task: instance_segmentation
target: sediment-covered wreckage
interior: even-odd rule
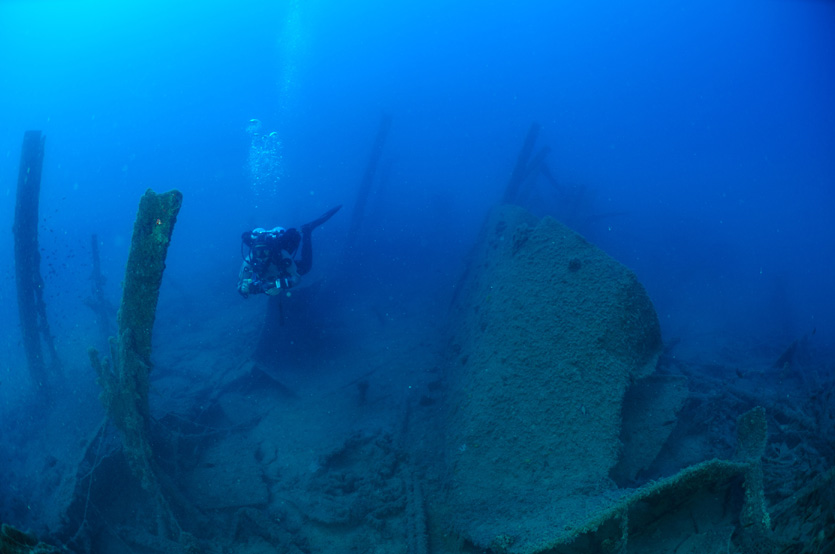
[[[827,552],[835,548],[835,475],[827,442],[833,435],[832,398],[785,405],[779,392],[717,377],[714,371],[666,356],[654,307],[634,273],[551,217],[537,218],[519,206],[505,203],[490,210],[448,308],[430,316],[446,318],[428,336],[392,325],[376,329],[373,340],[387,348],[354,346],[334,370],[277,383],[260,361],[214,354],[200,359],[215,366],[203,382],[157,381],[175,400],[161,410],[150,407],[151,335],[166,253],[182,199],[178,192],[157,195],[149,191],[139,205],[118,324],[109,363],[92,354],[109,420],[96,429],[73,474],[65,476],[60,518],[44,539],[74,552],[395,552],[408,554],[482,552],[518,554],[680,552]],[[46,552],[51,547],[4,525],[3,552]],[[326,281],[291,300],[312,310],[329,295]],[[410,376],[409,390],[391,384],[391,368]],[[367,332],[352,305],[353,327]],[[769,383],[767,372],[746,376]],[[280,325],[271,340],[283,340]]]

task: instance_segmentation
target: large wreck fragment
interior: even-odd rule
[[[635,487],[634,477],[653,460],[670,434],[669,428],[647,432],[651,427],[673,423],[688,391],[683,376],[653,375],[662,347],[658,319],[649,298],[633,273],[572,231],[549,217],[538,220],[519,207],[504,205],[493,210],[486,221],[454,304],[447,364],[450,388],[447,396],[445,456],[446,506],[452,526],[469,543],[489,551],[522,554],[545,552],[651,552],[675,550],[681,552],[727,552],[732,540],[745,551],[768,551],[774,544],[763,489],[761,461],[766,443],[766,418],[761,407],[740,418],[737,456],[727,460],[713,459],[687,467],[668,477]]]

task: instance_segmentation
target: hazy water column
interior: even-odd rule
[[[287,16],[278,37],[279,73],[278,77],[279,97],[279,114],[282,119],[290,112],[295,99],[294,94],[297,83],[299,57],[302,50],[303,39],[301,11],[297,0],[292,0],[289,4]]]
[[[275,198],[284,173],[282,146],[279,130],[265,131],[260,120],[251,119],[246,129],[251,141],[248,163],[251,185],[257,207],[261,201]],[[294,92],[298,68],[298,58],[302,40],[300,8],[298,1],[291,1],[282,29],[279,33],[277,46],[279,62],[278,81],[278,128],[292,110]]]

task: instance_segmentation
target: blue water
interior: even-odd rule
[[[81,302],[90,289],[89,235],[97,232],[110,293],[117,298],[138,199],[145,190],[181,189],[185,199],[173,240],[166,277],[180,284],[169,301],[226,307],[235,301],[241,232],[249,228],[299,225],[339,203],[346,208],[319,233],[316,255],[323,273],[333,267],[380,118],[389,113],[393,122],[381,163],[388,173],[388,186],[373,212],[386,222],[378,236],[362,238],[376,276],[404,294],[449,295],[489,207],[500,201],[525,133],[533,121],[541,125],[539,144],[551,146],[547,164],[557,180],[583,202],[572,207],[540,178],[532,205],[538,216],[555,214],[636,273],[655,304],[665,340],[676,339],[689,357],[722,362],[729,349],[776,356],[794,340],[807,334],[823,357],[835,351],[835,234],[832,223],[835,186],[835,4],[822,1],[461,2],[283,1],[136,2],[4,0],[0,9],[0,227],[12,226],[20,144],[24,130],[39,129],[47,136],[40,210],[46,299],[59,353],[72,352],[94,332],[93,315]],[[0,400],[11,410],[28,386],[17,318],[11,233],[0,244]],[[247,130],[252,118],[261,121],[260,139],[274,131],[268,169],[252,166],[253,134]],[[343,276],[361,284],[367,274]]]

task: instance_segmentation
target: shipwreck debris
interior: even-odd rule
[[[109,417],[123,434],[123,451],[131,470],[155,504],[157,536],[178,541],[182,532],[164,494],[157,475],[149,438],[149,376],[152,368],[151,357],[151,336],[167,252],[176,219],[182,203],[182,195],[177,189],[158,195],[149,189],[142,197],[135,222],[118,317],[118,336],[110,338],[110,360],[100,361],[96,348],[89,349],[91,362],[97,372],[102,391],[101,398]]]
[[[44,282],[40,272],[40,251],[38,237],[38,222],[39,202],[45,139],[40,131],[26,131],[23,140],[17,186],[17,193],[13,228],[14,238],[15,266],[18,308],[24,347],[32,381],[39,387],[47,387],[60,371],[60,365],[48,322],[45,303],[43,298]],[[42,342],[49,354],[49,365],[44,358]]]

